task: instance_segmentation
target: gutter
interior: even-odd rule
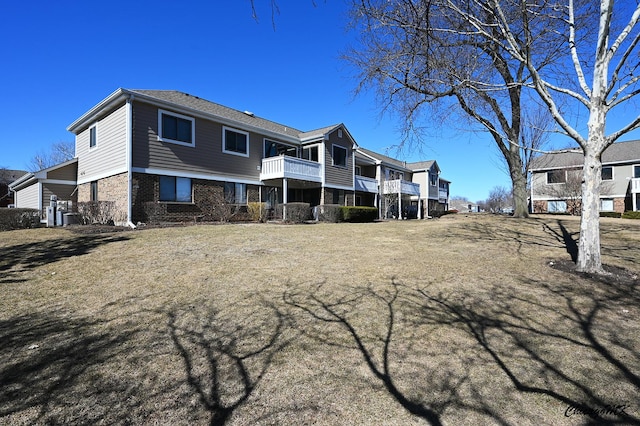
[[[133,126],[133,105],[134,95],[130,93],[126,100],[127,118],[126,149],[127,175],[127,225],[133,229],[137,226],[131,221],[132,215],[132,153],[133,131],[132,124]]]

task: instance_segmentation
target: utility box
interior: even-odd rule
[[[55,225],[55,207],[53,206],[48,206],[46,209],[46,226],[49,227],[54,227]]]

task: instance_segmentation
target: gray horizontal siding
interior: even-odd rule
[[[149,104],[139,102],[135,102],[133,114],[134,119],[132,165],[136,168],[171,170],[199,174],[228,175],[230,179],[237,178],[258,180],[263,152],[263,140],[266,136],[249,131],[249,157],[224,153],[222,149],[222,137],[223,125],[206,119],[195,118],[195,146],[185,146],[158,140],[158,108]]]
[[[347,137],[346,132],[343,131],[343,137],[339,139],[337,130],[329,134],[329,140],[325,142],[325,185],[353,186],[354,182],[353,181],[354,172],[353,167],[353,158],[352,144],[351,140]],[[333,166],[333,160],[332,153],[334,144],[346,148],[347,152],[347,168],[342,167]]]
[[[96,147],[89,149],[89,134],[91,126],[76,136],[76,153],[78,157],[78,181],[83,182],[94,180],[98,178],[125,171],[127,166],[126,162],[127,144],[127,128],[126,105],[123,105],[95,124],[97,128],[97,142]]]
[[[41,206],[39,204],[40,187],[38,183],[34,183],[34,184],[24,188],[17,191],[15,200],[17,208],[28,208],[41,209]]]

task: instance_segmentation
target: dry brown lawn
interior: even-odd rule
[[[39,229],[0,233],[0,424],[287,424],[362,424],[535,425],[640,424],[640,290],[638,286],[640,222],[615,219],[602,219],[603,258],[611,275],[592,277],[571,272],[579,223],[577,218],[544,216],[523,220],[492,216],[455,215],[429,221],[404,221],[367,224],[265,225],[205,225],[100,234],[78,234],[65,229]]]

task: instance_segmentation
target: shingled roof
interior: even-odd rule
[[[178,91],[170,90],[147,90],[135,89],[129,91],[135,94],[140,94],[147,97],[174,104],[189,109],[219,117],[271,132],[295,138],[300,138],[303,133],[301,130],[259,117],[248,111],[244,112],[209,101],[202,98]]]
[[[577,148],[570,151],[565,150],[544,154],[532,160],[529,171],[537,171],[562,168],[579,167],[583,165],[584,156],[581,149]],[[611,164],[634,163],[640,163],[640,140],[618,142],[613,144],[606,149],[602,156],[602,163],[606,165]]]

